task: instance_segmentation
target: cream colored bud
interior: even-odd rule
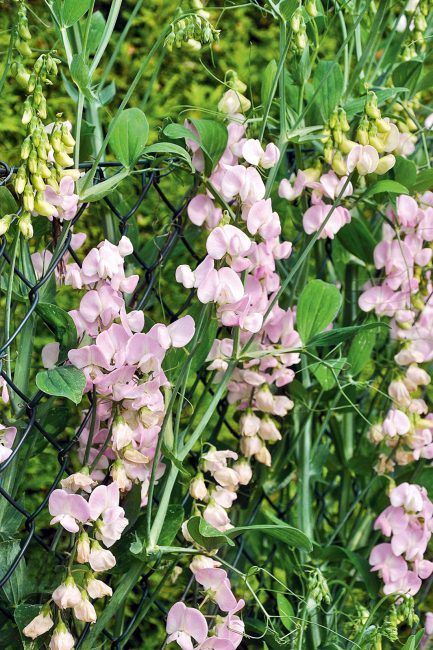
[[[45,199],[43,192],[37,192],[35,201],[34,202],[34,209],[39,215],[49,217],[57,217],[58,213],[57,209]]]
[[[25,239],[30,239],[33,235],[33,227],[31,221],[31,215],[25,212],[20,218],[18,222],[18,226],[20,231]]]
[[[12,221],[16,215],[12,214],[8,215],[6,215],[2,218],[0,220],[0,236],[3,236],[8,230],[12,222]]]
[[[376,168],[375,173],[376,173],[380,175],[384,174],[388,171],[395,165],[396,160],[394,156],[395,155],[389,154],[380,158],[379,162]]]
[[[23,201],[24,209],[30,213],[34,210],[34,195],[33,188],[31,184],[27,182],[27,183],[24,190],[23,197]]]
[[[57,164],[61,165],[63,167],[69,167],[73,166],[74,162],[74,160],[64,151],[59,151],[54,153],[54,158]]]
[[[42,177],[38,174],[32,174],[31,179],[32,184],[35,189],[40,192],[44,192],[46,186],[44,181]]]
[[[90,553],[90,542],[88,534],[84,531],[79,537],[77,545],[77,553],[76,557],[78,563],[84,564],[89,561]]]
[[[15,190],[17,194],[21,194],[24,192],[27,182],[27,177],[25,169],[25,167],[20,167],[17,173],[17,175],[15,181]]]

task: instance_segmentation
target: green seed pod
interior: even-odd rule
[[[16,176],[15,183],[15,190],[18,195],[22,194],[23,193],[26,186],[27,180],[27,176],[25,166],[21,166],[18,171]]]
[[[34,209],[34,196],[33,189],[32,185],[28,182],[27,183],[24,190],[23,197],[23,205],[25,210],[31,213]]]

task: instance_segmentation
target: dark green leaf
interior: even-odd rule
[[[143,111],[138,108],[131,108],[123,111],[114,127],[109,140],[110,147],[117,159],[126,167],[132,168],[142,153],[148,139],[149,131],[149,127],[147,119]]]
[[[412,161],[407,159],[402,156],[397,156],[395,165],[392,170],[394,175],[395,180],[401,183],[405,186],[411,191],[413,186],[416,181],[417,173],[417,169],[416,164]]]
[[[209,175],[215,167],[224,152],[227,145],[228,135],[227,129],[224,124],[211,119],[191,119],[192,123],[198,132],[200,143],[205,155],[205,171]]]
[[[363,369],[370,359],[376,340],[376,331],[372,328],[364,328],[356,334],[351,345],[347,359],[350,366],[350,372],[352,376],[357,376]]]
[[[70,67],[71,77],[75,83],[89,101],[93,101],[97,98],[91,88],[90,71],[88,66],[82,54],[74,54]]]
[[[311,542],[305,534],[300,530],[280,522],[279,524],[257,524],[249,526],[243,526],[232,528],[226,531],[225,535],[231,538],[239,536],[241,534],[257,531],[265,535],[268,535],[283,542],[291,547],[297,548],[301,550],[308,551],[312,551],[312,546]]]
[[[407,640],[405,644],[401,649],[402,650],[416,650],[419,646],[421,642],[421,640],[424,634],[424,630],[423,629],[419,631],[414,635],[411,635]]]
[[[91,0],[55,0],[53,6],[56,16],[61,26],[66,27],[72,26],[75,23],[90,9],[91,4]]]
[[[415,92],[418,82],[422,72],[422,61],[413,58],[412,60],[403,62],[395,68],[392,74],[392,78],[394,85],[408,88],[411,95]]]
[[[370,230],[364,220],[354,216],[349,224],[345,225],[337,234],[337,239],[346,250],[361,260],[367,263],[373,263],[373,255],[376,242]]]
[[[417,84],[416,91],[418,93],[426,90],[430,90],[433,86],[433,71],[429,71],[431,72],[428,72],[420,78]]]
[[[404,185],[396,181],[392,180],[382,180],[375,183],[366,190],[360,198],[366,198],[380,193],[403,194],[409,194],[408,188]]]
[[[425,169],[418,173],[415,181],[412,187],[412,191],[421,193],[433,189],[433,169]]]
[[[146,146],[141,154],[144,155],[156,153],[171,154],[186,161],[191,170],[191,171],[195,171],[192,162],[191,157],[187,151],[182,147],[172,143],[166,142],[159,142],[152,145]]]
[[[163,130],[163,134],[172,139],[179,139],[192,140],[200,144],[199,138],[189,129],[182,125],[174,123],[169,123]]]
[[[319,106],[321,114],[324,120],[327,120],[339,102],[343,91],[343,76],[339,65],[333,61],[319,61],[314,74],[314,87],[319,90],[316,97],[316,100]]]
[[[320,347],[338,344],[339,343],[350,338],[361,332],[382,327],[388,327],[385,323],[377,321],[355,326],[350,326],[343,328],[336,328],[317,334],[309,340],[309,346],[314,347]]]
[[[378,89],[372,88],[376,94],[379,106],[383,105],[387,100],[398,95],[408,93],[408,88],[397,87],[396,88]],[[349,101],[344,107],[348,118],[349,119],[362,112],[364,109],[366,101],[366,96]]]
[[[277,601],[278,613],[280,617],[282,623],[285,628],[289,631],[293,630],[294,624],[294,616],[295,616],[293,608],[290,602],[282,593],[278,592],[277,595]]]
[[[344,367],[346,362],[346,358],[328,359],[323,363],[318,362],[318,363],[309,365],[311,370],[323,389],[326,391],[332,389],[336,384],[336,378]]]
[[[100,200],[112,192],[130,173],[130,169],[122,169],[121,171],[101,182],[89,187],[83,191],[79,190],[81,202],[95,202]],[[84,183],[84,179],[87,177],[83,176],[82,179],[81,187]],[[78,185],[78,190],[80,187],[80,182]]]
[[[71,400],[76,404],[80,403],[86,383],[86,379],[83,371],[72,366],[66,366],[42,371],[36,375],[36,384],[39,389],[45,393],[54,396],[64,397]]]
[[[297,313],[297,325],[298,331],[304,344],[307,344],[314,335],[324,330],[335,318],[341,306],[342,300],[339,290],[333,285],[326,283],[321,280],[312,280],[306,286],[301,293],[298,304]]]
[[[108,104],[114,99],[116,93],[116,84],[113,79],[111,82],[99,91],[99,101],[102,107]]]
[[[100,43],[103,33],[105,29],[106,23],[105,19],[101,11],[98,10],[92,14],[90,29],[89,33],[87,46],[89,53],[95,53]]]
[[[291,18],[294,12],[297,8],[299,4],[297,0],[281,0],[278,4],[278,10],[281,16],[288,22]]]
[[[13,196],[9,190],[3,185],[0,188],[0,218],[8,214],[15,214],[18,208],[17,204]]]
[[[72,318],[68,313],[56,305],[51,303],[39,303],[36,309],[36,311],[56,337],[56,341],[59,342],[64,350],[68,351],[72,348],[76,347],[77,343],[77,334],[76,327]]]
[[[195,516],[187,521],[187,528],[189,533],[196,543],[197,543],[204,548],[209,551],[217,549],[226,544],[234,546],[234,542],[225,534],[216,529],[209,524],[200,516]]]
[[[1,590],[8,601],[14,605],[18,605],[27,593],[26,584],[26,575],[25,560],[21,559],[17,567]],[[18,540],[8,540],[0,543],[0,577],[3,577],[9,569],[20,551],[20,545]]]
[[[159,546],[171,546],[176,537],[177,534],[180,529],[185,518],[185,514],[182,505],[178,504],[170,504],[167,510],[166,516],[164,521],[164,525],[157,542]]]

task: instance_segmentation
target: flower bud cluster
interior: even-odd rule
[[[195,46],[195,50],[204,45],[210,45],[219,40],[219,30],[216,30],[209,21],[207,12],[200,10],[192,15],[187,15],[182,18],[175,20],[171,25],[171,30],[165,39],[164,46],[171,52],[174,46],[180,48],[183,44],[187,44],[191,46]]]
[[[14,187],[22,202],[23,210],[19,217],[18,225],[23,236],[27,239],[33,237],[32,215],[41,215],[48,218],[71,219],[75,216],[78,204],[78,196],[74,192],[74,184],[79,176],[78,170],[64,170],[74,165],[72,157],[75,142],[72,136],[70,123],[60,121],[60,114],[56,123],[45,126],[44,121],[47,116],[46,100],[42,86],[50,84],[57,73],[58,60],[49,54],[42,54],[34,63],[33,73],[28,77],[26,89],[28,94],[24,104],[22,122],[26,128],[26,134],[21,149],[21,162],[15,177]],[[12,221],[12,215],[7,215],[0,220],[0,234],[6,233]]]

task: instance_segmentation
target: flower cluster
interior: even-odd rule
[[[280,242],[281,225],[278,213],[273,210],[271,199],[267,198],[261,172],[277,164],[280,150],[271,143],[264,148],[258,140],[247,138],[242,115],[226,112],[229,116],[227,148],[209,178],[207,193],[194,196],[188,207],[189,218],[195,225],[203,226],[210,231],[206,244],[207,255],[194,271],[187,265],[178,266],[175,278],[187,288],[195,288],[200,303],[215,303],[218,322],[226,328],[240,328],[238,347],[248,343],[250,350],[247,358],[240,360],[231,377],[228,387],[228,398],[243,414],[240,420],[240,451],[247,459],[254,457],[258,462],[271,465],[271,455],[266,445],[281,438],[275,417],[284,417],[293,406],[293,402],[285,395],[278,394],[278,390],[290,383],[296,375],[291,367],[299,362],[299,354],[290,350],[300,347],[300,339],[294,328],[294,313],[289,309],[282,309],[276,300],[281,281],[276,270],[277,261],[288,257],[291,252],[291,242]],[[228,366],[229,360],[239,351],[234,349],[234,338],[215,339],[208,357],[208,370],[215,371],[214,382],[220,382]],[[193,161],[198,171],[204,170],[204,155],[196,141],[190,140],[188,144],[194,152]],[[229,481],[233,499],[239,480],[234,478],[236,472],[231,471]],[[247,480],[247,464],[242,464],[242,480]],[[223,203],[224,210],[215,205],[216,194]],[[209,517],[215,506],[211,503],[205,510]],[[222,101],[229,103],[228,90]],[[223,490],[227,487],[214,476]],[[204,460],[204,467],[214,471]],[[229,498],[225,493],[224,500],[228,504]],[[224,518],[223,527],[230,523]],[[237,109],[241,106],[233,102]]]
[[[192,640],[196,641],[195,650],[235,650],[242,641],[244,630],[244,624],[237,613],[246,605],[242,599],[237,601],[232,591],[230,582],[226,571],[222,568],[220,563],[210,558],[198,555],[190,564],[190,568],[194,575],[195,580],[204,591],[204,600],[198,609],[188,607],[182,602],[175,603],[171,608],[167,616],[166,629],[168,637],[167,642],[175,641],[182,650],[189,650],[193,649]],[[218,615],[214,616],[215,624],[213,628],[209,629],[207,620],[201,611],[205,602],[215,603],[225,616]]]
[[[395,165],[395,154],[408,155],[414,151],[413,135],[401,130],[389,118],[381,116],[376,95],[372,91],[367,96],[364,113],[356,130],[356,140],[350,140],[347,135],[351,129],[344,110],[340,108],[335,110],[329,121],[322,140],[324,145],[323,156],[326,168],[320,164],[316,167],[300,170],[290,179],[282,179],[279,186],[279,196],[289,201],[294,201],[307,189],[311,189],[311,205],[303,214],[303,228],[308,235],[316,232],[325,224],[319,236],[333,238],[338,231],[351,220],[350,211],[341,204],[331,207],[338,197],[339,202],[352,195],[353,189],[349,176],[356,172],[361,178],[372,173],[383,175]]]
[[[378,571],[384,582],[384,594],[414,595],[419,591],[423,579],[427,579],[433,572],[433,563],[424,557],[433,529],[433,504],[429,499],[425,488],[413,484],[403,483],[390,491],[390,499],[391,505],[384,510],[375,521],[374,528],[381,531],[386,537],[390,537],[390,542],[377,545],[372,550],[369,560],[373,571]]]
[[[168,326],[160,323],[153,325],[147,333],[143,333],[144,315],[141,311],[127,310],[124,294],[134,292],[139,276],[125,274],[125,258],[132,253],[132,244],[126,237],[122,237],[117,247],[106,240],[86,254],[81,267],[75,262],[66,264],[64,282],[76,288],[86,289],[78,308],[69,312],[75,323],[80,344],[78,348],[69,351],[69,362],[84,373],[86,380],[85,391],[91,395],[92,405],[91,413],[85,413],[78,454],[83,466],[81,470],[61,481],[61,488],[50,493],[49,504],[52,525],[58,524],[73,535],[77,535],[67,577],[51,596],[58,610],[71,609],[76,619],[90,623],[96,621],[96,611],[90,600],[111,594],[111,589],[94,576],[98,573],[112,569],[116,563],[115,555],[109,550],[120,538],[128,523],[120,503],[121,494],[131,489],[134,483],[141,484],[141,504],[145,507],[153,464],[156,463],[156,480],[163,474],[164,466],[155,455],[157,442],[165,411],[163,389],[168,383],[161,365],[169,347],[184,347],[194,335],[194,321],[189,315]],[[25,634],[33,638],[53,627],[49,602],[25,630]],[[73,648],[74,640],[61,618],[52,636],[50,648]],[[52,367],[58,362],[59,344],[45,345],[42,356],[45,367]],[[0,448],[1,458],[7,458],[16,430],[10,428],[3,431]],[[74,560],[79,564],[88,564],[88,570],[78,585],[72,573]],[[50,260],[44,253],[33,257],[37,272],[41,273]],[[74,235],[73,248],[78,248],[85,241],[81,235]]]
[[[392,470],[395,462],[403,464],[422,458],[433,458],[433,447],[432,440],[433,418],[423,397],[422,389],[432,380],[422,366],[433,358],[433,339],[431,331],[431,269],[432,251],[430,243],[433,239],[433,194],[427,191],[418,202],[413,197],[403,196],[397,197],[396,206],[388,208],[387,216],[390,222],[383,225],[383,240],[375,247],[374,258],[376,269],[385,271],[385,277],[381,284],[373,286],[367,285],[359,299],[359,306],[365,312],[373,311],[379,316],[391,318],[391,334],[400,346],[394,358],[397,365],[388,392],[393,404],[383,421],[375,424],[370,433],[371,440],[377,444],[383,441],[389,447],[396,450],[392,460],[382,456],[379,465],[380,472]]]

